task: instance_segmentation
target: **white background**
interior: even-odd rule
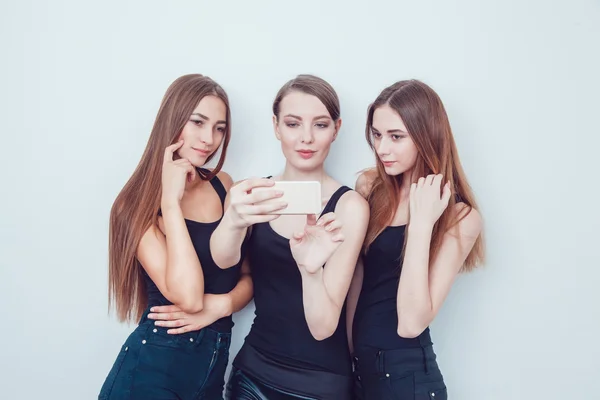
[[[384,87],[399,79],[418,78],[433,86],[445,102],[465,169],[485,216],[488,262],[484,269],[459,279],[431,329],[451,400],[598,399],[599,344],[598,177],[600,62],[600,4],[597,0],[545,1],[360,1],[221,1],[137,2],[24,1],[2,1],[0,8],[0,125],[1,139],[0,254],[1,331],[0,384],[3,399],[94,399],[122,343],[133,327],[120,324],[107,311],[107,231],[110,205],[140,159],[164,91],[177,76],[196,71],[210,76],[223,85],[232,99],[233,137],[225,168],[236,180],[247,176],[276,174],[284,163],[271,126],[271,103],[280,86],[298,73],[314,73],[328,80],[337,89],[342,103],[343,129],[328,158],[328,172],[345,184],[353,185],[357,171],[374,163],[364,138],[366,107]],[[238,350],[254,316],[251,305],[236,317],[232,355]]]

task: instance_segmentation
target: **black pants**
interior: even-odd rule
[[[229,400],[290,400],[294,399],[313,400],[317,399],[288,392],[275,388],[248,375],[237,368],[233,367],[227,384],[226,399]]]
[[[443,378],[436,361],[436,357],[432,345],[419,348],[388,350],[364,349],[357,349],[353,359],[355,366],[355,399],[366,400],[447,400],[447,390]]]
[[[348,375],[341,375],[326,371],[317,370],[312,368],[294,366],[271,357],[263,352],[259,351],[246,342],[236,356],[227,386],[226,398],[232,400],[261,400],[265,399],[272,400],[294,399],[317,400],[350,400],[352,396],[352,379],[350,375],[350,365],[348,365]]]
[[[140,324],[124,343],[101,389],[98,400],[177,400],[222,399],[224,384],[224,376],[229,356],[230,332],[221,333],[208,328],[179,335],[166,334],[166,328],[156,327],[152,321],[146,320]]]

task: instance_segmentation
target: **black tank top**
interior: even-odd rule
[[[222,217],[217,221],[205,223],[186,219],[185,222],[192,242],[201,264],[204,276],[204,291],[208,294],[222,294],[230,292],[236,285],[240,277],[241,261],[235,266],[227,269],[221,269],[215,264],[210,251],[210,237],[218,225]],[[160,305],[168,305],[173,304],[165,298],[143,268],[142,269],[145,281],[148,299],[148,308]],[[228,316],[217,321],[209,326],[221,332],[229,332],[233,326],[232,316]],[[226,190],[220,180],[216,176],[210,180],[212,186],[219,196],[224,207],[226,195]],[[205,173],[210,173],[206,170],[201,170]],[[243,250],[242,255],[241,260],[243,260]]]
[[[290,250],[289,240],[275,232],[268,222],[254,225],[248,244],[248,253],[254,286],[255,318],[249,334],[245,340],[245,345],[250,345],[281,367],[288,366],[313,370],[327,371],[342,375],[351,375],[351,365],[346,334],[345,307],[341,314],[341,322],[332,336],[322,341],[314,339],[308,327],[304,314],[302,285],[300,272]],[[343,185],[333,194],[320,215],[334,211],[337,203],[341,196],[351,189]],[[248,373],[259,374],[260,367],[255,365],[238,365],[242,369],[248,369]]]
[[[429,327],[417,338],[401,338],[397,332],[398,323],[397,308],[397,293],[403,257],[403,245],[406,226],[389,226],[376,238],[363,258],[364,270],[363,284],[353,322],[353,341],[355,349],[372,348],[386,350],[420,347],[431,343]]]

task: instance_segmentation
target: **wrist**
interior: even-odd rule
[[[161,200],[161,210],[166,211],[175,209],[176,210],[181,210],[180,203],[176,198],[170,198],[162,197]]]
[[[431,234],[433,230],[434,223],[417,219],[410,221],[408,227],[409,232],[411,233],[418,234]]]
[[[301,264],[297,264],[303,280],[317,280],[321,279],[321,276],[323,272],[323,268],[321,267],[315,268]]]

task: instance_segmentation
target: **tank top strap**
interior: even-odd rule
[[[209,181],[214,189],[217,193],[220,199],[223,206],[224,206],[226,197],[227,196],[227,192],[224,186],[219,178],[216,175]],[[211,172],[208,170],[203,168],[199,168],[197,169],[201,171],[205,174],[209,174]]]
[[[322,215],[326,214],[330,212],[334,212],[334,211],[339,200],[345,193],[352,190],[352,189],[347,186],[343,185],[335,191],[325,206],[321,214]]]

